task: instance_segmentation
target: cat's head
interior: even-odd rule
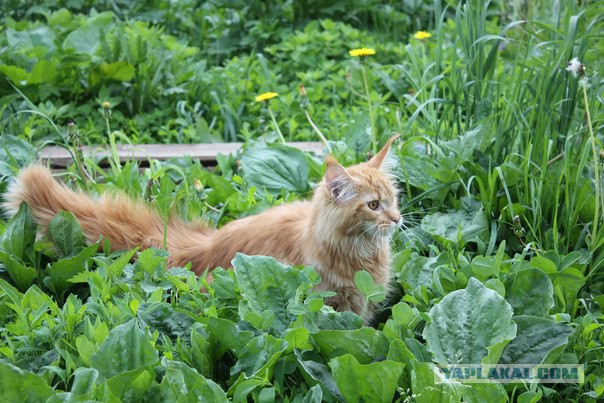
[[[357,236],[363,234],[371,238],[379,236],[389,236],[401,223],[401,216],[398,205],[396,188],[386,166],[386,159],[392,143],[399,136],[397,135],[389,139],[383,148],[372,158],[367,162],[345,168],[330,156],[326,159],[326,169],[323,183],[322,196],[323,200],[332,211],[332,224],[346,231],[346,235]]]

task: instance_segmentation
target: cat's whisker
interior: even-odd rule
[[[376,225],[374,224],[364,230],[361,234],[357,236],[353,244],[353,249],[356,248],[357,243],[361,240],[363,239],[364,234],[373,229],[376,229]],[[373,238],[371,243],[370,241],[370,244],[373,244]],[[361,248],[364,249],[368,249],[365,247]]]

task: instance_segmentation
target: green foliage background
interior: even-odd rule
[[[268,257],[236,256],[233,271],[215,270],[213,283],[195,277],[187,268],[168,268],[163,250],[110,252],[104,241],[88,246],[73,216],[60,212],[41,239],[26,206],[0,225],[0,401],[63,401],[220,400],[249,401],[596,401],[604,395],[603,340],[604,276],[601,145],[604,117],[602,80],[598,71],[604,60],[603,1],[296,1],[60,1],[30,2],[7,0],[0,5],[0,172],[2,193],[21,166],[34,160],[38,148],[50,143],[72,147],[76,137],[85,144],[243,141],[244,148],[234,156],[219,156],[217,168],[209,170],[187,157],[165,162],[151,161],[145,170],[133,162],[102,169],[98,159],[85,157],[61,174],[68,184],[96,193],[120,190],[149,201],[164,218],[172,213],[218,225],[290,200],[308,197],[322,174],[321,158],[280,144],[264,103],[254,103],[254,95],[271,90],[281,94],[269,103],[287,140],[317,140],[305,117],[306,110],[328,138],[335,155],[344,165],[366,160],[374,134],[380,143],[394,133],[402,134],[391,160],[400,189],[405,228],[394,238],[393,287],[372,327],[365,327],[354,313],[334,313],[311,287],[319,281],[312,267],[288,267]],[[435,384],[434,363],[497,363],[583,363],[586,381],[581,384]],[[360,272],[356,284],[372,300],[385,299],[382,291]],[[565,67],[576,56],[586,65],[586,88]],[[363,61],[348,56],[349,48],[372,47],[377,53]],[[428,30],[433,37],[421,41],[412,35],[419,30]],[[302,82],[308,91],[309,109],[297,89]],[[362,71],[366,70],[370,97],[365,96]],[[373,134],[368,104],[375,119]],[[101,105],[110,102],[110,115]]]

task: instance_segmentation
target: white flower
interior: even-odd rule
[[[566,70],[572,73],[574,77],[583,76],[584,74],[585,68],[583,64],[581,63],[577,57],[571,59],[567,64]]]

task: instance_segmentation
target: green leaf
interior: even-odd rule
[[[37,402],[44,401],[55,392],[47,383],[44,378],[27,371],[22,370],[15,366],[0,360],[0,401],[9,402]]]
[[[424,362],[412,361],[410,370],[411,376],[411,390],[416,396],[415,401],[420,403],[445,402],[460,402],[462,398],[462,391],[465,386],[458,383],[453,383],[435,382],[435,371],[433,364]]]
[[[542,396],[543,392],[540,388],[536,390],[538,391],[531,391],[531,390],[521,393],[518,397],[517,403],[537,403],[541,401]]]
[[[24,291],[32,284],[37,275],[36,269],[29,267],[24,263],[27,261],[32,262],[34,253],[34,245],[37,227],[26,204],[22,202],[16,215],[10,219],[6,226],[5,231],[0,238],[0,260],[4,265],[11,279],[19,290]]]
[[[460,239],[462,243],[475,242],[487,234],[489,230],[487,217],[481,203],[468,196],[466,196],[461,199],[462,208],[457,211],[450,211],[446,213],[437,213],[425,216],[422,221],[421,226],[423,230],[432,235],[440,242],[444,240],[457,244]]]
[[[384,300],[386,292],[384,286],[380,284],[376,285],[373,280],[373,278],[370,273],[364,270],[356,271],[354,278],[355,285],[367,300],[378,303]]]
[[[471,267],[473,272],[479,279],[483,280],[491,276],[497,277],[499,273],[499,268],[497,265],[497,260],[495,256],[477,256],[472,260]]]
[[[333,359],[328,363],[332,370],[334,378],[342,395],[346,401],[385,402],[392,402],[397,386],[399,377],[401,376],[405,365],[399,362],[391,361],[386,361],[376,362],[366,365],[360,364],[352,355],[348,354]]]
[[[409,293],[418,293],[422,287],[431,288],[433,287],[434,275],[436,269],[442,263],[438,257],[430,257],[418,256],[413,258],[404,264],[401,270],[399,278],[402,283],[408,285]]]
[[[242,375],[238,380],[233,387],[230,388],[229,393],[233,393],[233,403],[248,403],[248,395],[261,386],[265,386],[269,384],[267,380],[263,379],[255,378],[247,379]]]
[[[219,385],[211,380],[206,378],[193,369],[181,362],[168,360],[164,358],[161,363],[166,369],[166,373],[163,379],[160,387],[161,401],[180,402],[189,402],[193,401],[200,402],[224,402],[228,401],[226,394]]]
[[[382,359],[386,358],[390,343],[383,333],[372,328],[364,327],[364,328],[352,330],[322,330],[312,336],[322,355],[328,359],[334,358],[346,354],[350,354],[354,356],[357,361],[363,364],[367,364]]]
[[[463,389],[464,402],[480,402],[499,403],[497,402],[505,403],[509,401],[507,393],[503,386],[498,383],[495,382],[491,383],[474,383]]]
[[[428,348],[435,356],[435,361],[439,363],[459,363],[478,364],[489,355],[489,351],[502,343],[506,343],[516,335],[516,326],[512,319],[512,308],[498,293],[487,288],[478,280],[471,278],[465,290],[455,291],[447,295],[437,304],[433,306],[429,313],[431,320],[424,329],[423,336],[426,340]]]
[[[60,295],[74,284],[70,280],[77,274],[81,273],[87,270],[89,261],[97,252],[98,248],[98,244],[93,244],[83,250],[77,255],[72,257],[59,260],[51,265],[46,271],[48,275],[44,280],[44,284],[50,288],[56,295]]]
[[[157,351],[151,343],[145,332],[140,329],[135,318],[126,323],[118,326],[110,332],[108,337],[101,345],[96,353],[92,355],[91,362],[91,366],[99,371],[103,377],[108,378],[129,371],[136,370],[144,366],[155,364],[158,360]]]
[[[263,334],[249,341],[243,348],[234,367],[231,368],[231,375],[236,375],[242,372],[249,378],[268,369],[272,368],[277,360],[287,348],[287,342],[281,339],[277,339],[267,334]]]
[[[234,323],[226,319],[211,317],[208,322],[207,331],[212,336],[212,350],[216,352],[217,356],[219,357],[227,350],[239,355],[244,346],[254,337],[254,332],[239,330]]]
[[[0,177],[7,177],[14,176],[20,168],[28,164],[35,159],[37,149],[27,142],[11,134],[3,133],[0,137]],[[0,71],[4,72],[3,67],[5,66],[0,66]]]
[[[11,279],[19,291],[26,291],[30,287],[37,276],[37,272],[34,268],[25,266],[25,265],[13,256],[1,251],[0,252],[0,260],[4,265]]]
[[[191,345],[190,351],[191,355],[191,364],[193,368],[202,375],[208,377],[212,376],[213,364],[209,341],[208,338],[195,329],[191,329],[191,333],[190,337]]]
[[[568,267],[552,275],[553,284],[555,289],[559,290],[564,299],[567,306],[574,304],[577,296],[577,293],[585,283],[585,276],[580,271],[573,267]]]
[[[513,309],[515,315],[547,316],[550,309],[554,306],[553,291],[553,285],[548,275],[541,270],[531,268],[514,273],[508,278],[504,282],[506,290],[506,299]]]
[[[25,85],[27,82],[28,74],[26,70],[18,66],[2,64],[0,67],[0,73],[3,73],[10,81],[16,85]],[[4,176],[9,176],[5,174],[6,170],[6,165],[4,158],[0,163],[1,171]]]
[[[51,239],[63,257],[73,256],[78,253],[80,249],[86,245],[86,237],[82,231],[79,223],[73,213],[65,211],[59,211],[50,222],[48,226],[48,233]]]
[[[283,191],[304,193],[310,190],[308,181],[309,167],[304,154],[301,150],[280,144],[272,144],[262,148],[257,146],[245,150],[241,158],[241,164],[245,177],[251,186],[255,186],[259,189],[264,189],[273,194],[279,194]]]
[[[125,61],[120,61],[112,63],[102,63],[92,72],[91,81],[94,85],[103,80],[113,80],[125,82],[132,80],[135,75],[135,66]]]
[[[74,49],[77,53],[84,53],[92,56],[100,44],[100,37],[112,22],[113,18],[113,14],[110,12],[105,12],[84,20],[85,22],[81,27],[69,33],[63,42],[63,48],[67,49],[68,48]]]
[[[50,60],[39,60],[35,65],[31,72],[28,74],[27,81],[27,85],[34,84],[51,84],[55,82],[59,77],[59,62],[54,58]]]
[[[312,345],[309,344],[310,332],[305,328],[297,328],[293,329],[289,329],[285,332],[283,336],[288,344],[288,353],[294,349],[300,349],[298,350],[307,349],[312,349]]]
[[[139,318],[145,324],[149,326],[152,331],[158,330],[161,334],[173,339],[187,339],[191,332],[191,328],[195,320],[187,314],[174,309],[172,305],[162,302],[156,303],[145,303],[140,306],[139,314]]]
[[[300,369],[309,377],[320,384],[337,398],[341,401],[343,398],[330,370],[328,366],[312,360],[305,360],[300,352],[296,351],[293,353],[295,353],[298,363]]]
[[[274,320],[272,327],[276,335],[281,335],[297,317],[286,309],[291,304],[297,303],[296,292],[301,285],[306,283],[310,285],[310,281],[303,272],[280,263],[272,257],[262,256],[247,256],[238,252],[232,262],[243,298],[240,304],[239,314],[243,319],[248,310],[262,314],[266,311],[274,312]]]
[[[517,324],[518,328],[516,337],[507,345],[503,351],[500,362],[506,364],[541,364],[551,351],[568,343],[568,338],[574,329],[565,323],[556,323],[552,319],[548,318],[533,316],[523,315],[521,316],[514,316],[513,320]]]
[[[117,374],[106,381],[106,385],[113,395],[117,396],[121,401],[134,402],[143,401],[147,391],[157,384],[155,380],[155,372],[151,366],[146,365]]]
[[[6,38],[9,46],[15,49],[19,49],[20,51],[27,50],[34,48],[42,48],[48,51],[52,51],[56,48],[54,47],[55,33],[48,26],[34,26],[29,29],[22,30],[6,29]]]
[[[99,375],[97,370],[91,368],[79,367],[74,372],[74,380],[70,392],[72,397],[76,396],[81,397],[87,399],[92,399],[94,392],[97,379]]]
[[[31,260],[33,256],[33,246],[35,241],[37,226],[28,208],[26,203],[21,203],[17,213],[9,221],[4,232],[0,238],[0,249],[13,257],[23,261]]]

